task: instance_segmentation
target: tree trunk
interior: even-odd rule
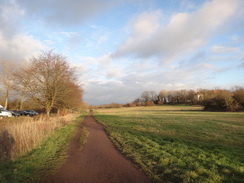
[[[50,114],[52,107],[50,107],[46,106],[46,113],[49,118]]]
[[[8,90],[6,93],[5,100],[5,107],[3,108],[7,109],[8,105],[9,94]]]
[[[48,110],[46,111],[48,118],[50,115],[50,110]]]
[[[21,99],[20,106],[19,110],[22,110],[23,106],[24,98],[25,98],[24,94],[22,94]]]

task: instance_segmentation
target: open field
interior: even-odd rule
[[[210,112],[201,111],[201,107],[179,106],[157,106],[153,107],[140,107],[112,109],[100,109],[96,110],[94,115],[97,120],[105,125],[110,136],[117,146],[127,157],[131,159],[151,177],[156,182],[226,182],[244,182],[244,152],[243,148],[244,144],[244,113]]]

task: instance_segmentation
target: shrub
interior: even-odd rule
[[[238,103],[233,97],[233,93],[227,90],[212,90],[210,95],[206,98],[204,99],[203,104],[205,108],[205,110],[216,111],[236,111],[240,109],[240,105]]]

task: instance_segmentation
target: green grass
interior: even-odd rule
[[[134,161],[136,165],[142,169],[156,182],[206,182],[213,183],[224,182],[228,183],[235,182],[244,182],[244,149],[244,113],[210,112],[200,111],[200,107],[182,106],[157,106],[155,107],[142,107],[115,109],[104,109],[95,111],[95,118],[100,122],[104,124],[111,138],[122,152],[129,158]]]
[[[44,141],[36,148],[29,153],[13,161],[0,162],[0,183],[20,183],[37,182],[42,176],[46,176],[54,173],[61,165],[66,157],[67,148],[72,137],[76,129],[77,124],[82,120],[84,115],[83,115],[78,118],[72,123],[61,128],[56,130],[54,134],[49,137]]]

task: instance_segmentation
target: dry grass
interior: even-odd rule
[[[25,154],[30,151],[34,148],[38,146],[42,140],[51,134],[57,129],[63,126],[72,122],[79,114],[70,114],[65,116],[59,117],[53,117],[47,118],[44,114],[34,118],[27,117],[4,119],[0,121],[0,160],[10,159],[14,159],[20,156]]]
[[[177,113],[182,113],[179,111],[201,111],[203,110],[203,106],[194,106],[176,105],[166,105],[162,106],[149,106],[133,107],[115,108],[109,108],[93,110],[95,111],[93,112],[104,113],[111,115],[120,115],[124,116],[128,114],[129,115],[134,114],[136,117],[137,113],[139,116],[143,112],[147,113],[151,113],[151,115],[154,111],[156,115],[158,112],[173,111]]]

